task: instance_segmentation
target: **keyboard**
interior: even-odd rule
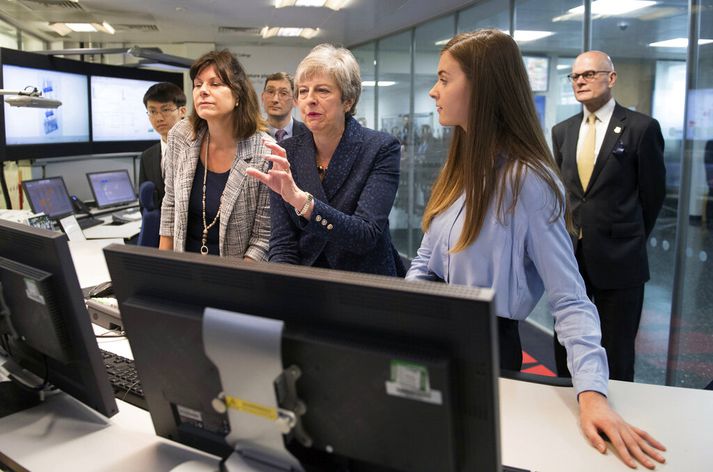
[[[116,398],[146,410],[148,409],[144,394],[133,360],[124,357],[104,350],[100,350],[102,354],[104,363]]]
[[[141,220],[142,215],[138,208],[131,208],[123,210],[112,213],[112,221],[116,223],[126,223]]]
[[[103,224],[104,224],[104,221],[100,219],[91,217],[87,217],[89,218],[85,218],[77,220],[77,222],[82,230],[83,230],[96,226]]]

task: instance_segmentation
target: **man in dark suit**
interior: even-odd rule
[[[302,123],[292,118],[292,110],[294,106],[294,80],[290,74],[283,72],[278,72],[268,76],[265,81],[264,89],[261,95],[263,107],[267,116],[268,124],[268,133],[275,138],[278,143],[285,139],[303,134],[308,131],[307,127]]]
[[[658,122],[650,117],[620,106],[611,96],[617,77],[611,58],[599,51],[590,51],[577,56],[569,76],[576,99],[584,105],[584,111],[556,125],[552,131],[553,152],[566,186],[576,232],[573,241],[580,272],[586,284],[587,293],[598,309],[602,331],[602,346],[606,349],[611,379],[634,381],[635,344],[644,298],[644,284],[649,278],[646,242],[653,228],[665,196],[664,142]],[[555,338],[555,355],[559,375],[569,376],[565,350]]]
[[[156,190],[154,196],[155,207],[160,209],[164,194],[164,180],[166,161],[162,158],[166,150],[167,136],[172,127],[186,115],[186,97],[182,89],[173,83],[162,82],[153,85],[148,89],[143,98],[143,102],[147,110],[150,122],[155,131],[160,135],[161,141],[142,153],[141,157],[139,177],[139,186],[145,181],[149,180],[153,182]]]

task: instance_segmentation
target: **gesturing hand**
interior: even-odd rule
[[[618,455],[625,464],[632,468],[636,468],[637,461],[650,469],[655,469],[655,463],[650,460],[651,458],[660,463],[664,463],[665,459],[658,451],[666,451],[665,447],[645,431],[627,423],[611,408],[606,398],[598,392],[590,391],[584,391],[579,396],[580,418],[582,431],[596,449],[601,453],[605,453],[607,448],[606,444],[600,433],[605,434]]]
[[[256,178],[267,186],[272,190],[281,195],[284,200],[290,202],[292,198],[300,191],[296,186],[291,174],[289,161],[287,159],[285,150],[277,144],[270,141],[263,141],[264,145],[269,148],[273,153],[261,156],[272,163],[272,168],[265,173],[255,168],[248,168],[246,171],[247,175]]]

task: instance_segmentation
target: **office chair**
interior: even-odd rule
[[[155,207],[154,197],[155,187],[154,183],[150,181],[146,181],[141,184],[139,191],[139,200],[142,210],[142,222],[137,244],[141,246],[155,247],[159,246],[160,209]]]

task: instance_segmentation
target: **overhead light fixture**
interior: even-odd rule
[[[378,82],[371,80],[365,80],[363,81],[362,82],[362,87],[373,87],[378,85],[380,87],[386,87],[395,85],[398,82],[392,81],[378,81]]]
[[[561,70],[570,69],[571,67],[571,65],[563,64],[558,64],[556,67],[557,70]]]
[[[49,27],[62,36],[66,36],[72,32],[98,32],[110,34],[115,34],[115,30],[108,22],[96,23],[67,23],[57,22],[55,23],[49,23]]]
[[[633,0],[597,0],[591,3],[591,11],[593,19],[597,19],[602,17],[615,16],[623,16],[631,13],[657,4],[657,1]],[[553,18],[553,22],[573,20],[580,20],[584,13],[584,6],[581,5],[576,7],[569,9],[567,14]]]
[[[63,23],[49,23],[50,28],[61,36],[66,36],[71,33],[72,33],[72,30]]]
[[[325,7],[337,11],[344,7],[348,0],[275,0],[275,8],[293,7]]]
[[[537,40],[554,35],[556,33],[549,31],[527,30],[515,30],[514,36],[515,42],[528,42]]]
[[[64,23],[68,28],[74,32],[97,32],[96,28],[90,23]]]
[[[115,34],[115,29],[107,22],[105,21],[100,24],[98,23],[94,23],[92,24],[95,28],[97,32],[107,33],[108,34]]]
[[[647,46],[653,47],[670,48],[688,48],[688,39],[681,37],[651,43]],[[706,39],[702,38],[697,41],[699,46],[707,44],[713,43],[713,39]]]
[[[260,34],[263,38],[280,37],[301,37],[306,39],[310,39],[316,36],[319,32],[319,28],[308,28],[286,27],[269,27],[267,26],[262,29]]]
[[[549,31],[525,30],[516,30],[514,37],[515,41],[520,42],[528,42],[533,41],[554,35],[556,33]],[[434,44],[437,46],[442,46],[448,43],[452,38],[447,38],[435,42]],[[503,30],[504,34],[509,34],[509,32]]]

